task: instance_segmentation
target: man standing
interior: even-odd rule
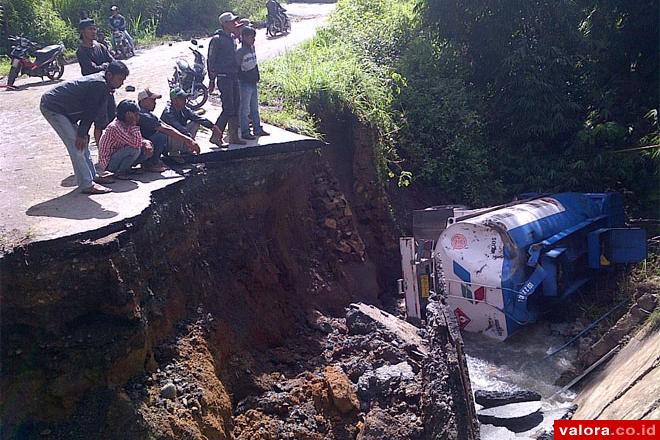
[[[173,127],[161,121],[153,112],[156,106],[156,100],[162,97],[160,94],[153,93],[148,89],[144,89],[138,93],[138,104],[140,108],[140,115],[138,124],[143,138],[150,140],[153,144],[155,149],[162,151],[166,150],[171,138],[172,144],[179,143],[184,146],[194,154],[199,154],[200,148],[196,141],[191,137],[180,132]],[[167,169],[162,163],[157,164],[153,164],[151,171],[161,172]]]
[[[93,19],[86,18],[79,22],[79,27],[81,42],[76,52],[77,59],[80,66],[82,75],[87,75],[104,71],[114,59],[107,48],[103,45],[96,41],[97,33],[97,28]]]
[[[220,132],[220,138],[212,137],[211,142],[217,145],[222,145],[222,134],[228,125],[228,143],[245,145],[245,141],[241,140],[238,134],[238,114],[240,103],[240,96],[238,75],[239,67],[235,56],[236,52],[236,44],[233,35],[237,33],[240,26],[238,22],[239,18],[229,11],[218,16],[221,27],[211,40],[209,44],[208,57],[208,65],[209,77],[216,79],[222,105],[222,112],[216,122]]]
[[[107,47],[96,41],[97,32],[97,28],[93,19],[85,18],[80,21],[79,24],[81,43],[76,52],[77,59],[83,76],[104,71],[114,59],[107,48]],[[100,114],[94,124],[94,136],[97,147],[99,144],[100,138],[103,130],[114,117],[115,113],[115,103],[114,98],[112,95],[108,100],[108,111],[104,114]]]
[[[161,115],[161,120],[187,137],[194,139],[200,125],[212,130],[212,139],[222,139],[222,133],[218,127],[209,120],[201,117],[193,112],[186,104],[188,94],[184,91],[180,89],[171,90],[170,96],[171,100]],[[183,148],[190,149],[190,147],[186,145],[187,141],[173,137],[168,137],[168,143],[170,155],[176,157]]]
[[[99,177],[92,162],[88,146],[89,140],[89,130],[93,121],[97,118],[99,112],[107,112],[107,103],[113,91],[121,86],[130,72],[125,64],[119,61],[113,61],[108,66],[105,72],[100,72],[62,83],[44,94],[41,99],[40,110],[46,119],[64,143],[70,156],[79,188],[86,194],[105,194],[112,190],[97,183],[111,183],[111,179]]]
[[[130,34],[126,31],[126,21],[124,17],[118,12],[118,8],[115,4],[111,8],[111,17],[109,18],[109,22],[112,32],[117,31],[122,32],[130,44],[131,48],[135,49],[134,41]],[[116,41],[113,34],[112,42],[113,44],[113,49],[116,50]]]

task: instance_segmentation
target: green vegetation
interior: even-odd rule
[[[264,100],[277,109],[280,121],[289,112],[294,120],[326,122],[354,118],[375,132],[384,173],[408,177],[406,171],[412,172],[412,182],[432,187],[449,202],[480,203],[506,199],[521,192],[620,190],[629,196],[631,215],[655,215],[659,200],[658,148],[620,152],[637,147],[657,145],[658,38],[657,0],[630,2],[622,0],[565,0],[557,2],[498,0],[340,0],[328,27],[307,45],[264,66]]]
[[[195,33],[201,34],[213,32],[218,26],[217,17],[222,11],[231,10],[239,15],[249,17],[254,20],[262,20],[265,16],[265,1],[259,0],[5,0],[9,34],[22,34],[38,42],[51,43],[63,41],[67,48],[77,48],[78,42],[77,24],[82,13],[95,19],[99,27],[105,34],[109,35],[108,19],[111,5],[119,5],[121,14],[127,19],[129,31],[139,43],[148,44],[157,41],[159,37],[166,34]],[[4,43],[1,50],[6,50]]]

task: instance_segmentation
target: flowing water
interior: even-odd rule
[[[576,357],[576,350],[571,345],[550,358],[544,357],[566,343],[566,338],[552,334],[549,324],[541,322],[524,328],[504,342],[500,342],[472,333],[463,333],[473,391],[477,389],[490,390],[529,390],[538,392],[546,400],[562,388],[554,384],[563,373],[571,368]],[[570,393],[564,393],[559,400],[568,401],[574,396]]]

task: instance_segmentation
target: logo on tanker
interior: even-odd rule
[[[459,308],[454,309],[454,314],[460,330],[463,330],[471,321],[471,319]]]
[[[473,291],[465,284],[461,284],[461,292],[463,297],[469,300],[472,304],[476,304],[478,302],[485,300],[485,288],[482,286]]]
[[[451,238],[451,245],[454,250],[458,250],[465,249],[467,246],[467,240],[465,236],[464,235],[459,233],[460,234],[454,234]]]

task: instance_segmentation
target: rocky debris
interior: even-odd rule
[[[173,383],[169,382],[161,388],[160,394],[163,398],[171,400],[173,400],[176,398],[177,392],[176,386]]]
[[[421,439],[423,434],[423,429],[421,417],[408,412],[402,414],[397,411],[389,411],[376,407],[367,413],[363,421],[359,425],[359,431],[356,440],[408,440]]]
[[[419,334],[419,329],[411,324],[373,306],[360,303],[349,305],[346,317],[346,324],[350,334],[370,334],[381,329],[395,338],[397,346],[402,348],[415,360],[420,361],[428,355],[428,349],[423,339]]]
[[[539,393],[531,391],[498,391],[476,390],[475,393],[475,402],[484,408],[488,408],[522,402],[540,401],[542,397]]]
[[[312,203],[317,216],[317,221],[323,231],[322,235],[327,245],[345,258],[352,258],[358,261],[364,261],[366,256],[366,247],[354,224],[353,213],[345,196],[338,189],[338,181],[331,177],[329,172],[323,171],[315,174]]]
[[[361,440],[392,439],[423,439],[429,429],[421,412],[424,389],[422,385],[422,367],[427,358],[428,349],[415,327],[375,307],[355,303],[348,308],[345,320],[326,317],[316,310],[306,314],[307,330],[301,328],[287,345],[265,352],[261,365],[269,364],[278,374],[264,372],[254,379],[268,389],[241,399],[234,409],[234,439],[333,439],[356,438]],[[441,398],[442,405],[434,408],[442,411],[443,417],[454,413],[454,401],[460,401],[461,396],[435,394]],[[304,347],[322,347],[320,352],[308,352],[309,356],[292,363],[288,361]],[[457,372],[446,369],[439,380],[454,383],[462,381],[450,377]],[[445,353],[447,345],[437,349]]]
[[[359,401],[354,386],[340,367],[336,366],[330,366],[325,369],[324,374],[328,388],[330,397],[335,406],[341,414],[345,414],[355,410],[359,409]]]
[[[363,401],[370,401],[385,398],[393,393],[393,391],[403,383],[413,380],[415,376],[411,366],[406,362],[402,362],[395,365],[385,365],[374,370],[368,371],[359,378],[358,383],[358,393]]]
[[[458,438],[466,440],[478,440],[479,430],[463,344],[460,332],[446,305],[432,298],[427,307],[427,322],[429,353],[423,367],[421,387],[424,391],[422,402],[422,410],[423,422],[427,438]]]

